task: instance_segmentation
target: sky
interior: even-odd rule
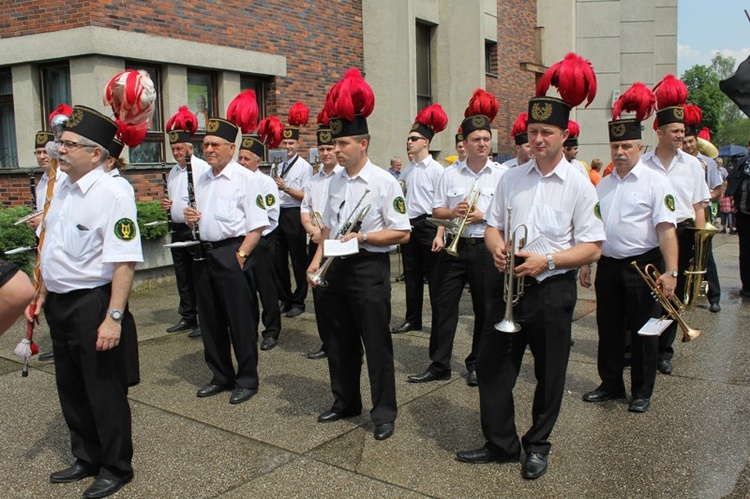
[[[687,69],[697,64],[708,65],[714,54],[718,52],[726,56],[734,56],[738,65],[750,55],[750,21],[743,10],[750,12],[750,0],[678,0],[678,74],[680,75]]]

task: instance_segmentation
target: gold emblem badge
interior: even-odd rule
[[[264,199],[263,201],[263,196],[259,194],[256,199],[256,204],[260,209],[265,210]]]
[[[275,201],[275,196],[272,194],[267,194],[265,198],[265,202],[266,206],[271,207],[274,205],[275,205],[276,199]]]
[[[66,128],[73,128],[79,125],[82,120],[84,116],[83,110],[79,109],[75,109],[71,114],[66,123]]]
[[[41,146],[42,145],[46,144],[47,140],[47,138],[46,134],[40,134],[42,133],[36,135],[36,144]]]
[[[548,120],[551,116],[553,111],[551,103],[544,103],[536,102],[532,105],[531,112],[532,118],[537,121],[544,121]]]
[[[475,128],[486,127],[484,126],[489,126],[489,119],[485,116],[479,115],[472,117],[472,124]]]
[[[324,131],[320,132],[320,141],[323,143],[327,143],[331,142],[332,138],[331,136],[331,132],[327,131]]]
[[[414,131],[418,129],[419,128],[419,124],[418,123],[414,123],[411,128],[411,131]]]
[[[290,129],[286,129],[283,131],[283,135],[284,139],[291,139],[293,135],[293,131]]]
[[[674,212],[676,208],[675,199],[672,194],[669,194],[665,196],[664,201],[666,207],[672,212]]]
[[[464,141],[464,137],[462,133],[458,133],[460,134],[457,134],[457,140],[460,141]]]
[[[219,130],[219,120],[209,119],[209,121],[207,125],[207,132],[209,133],[213,133]]]
[[[333,119],[329,122],[331,129],[332,136],[333,135],[338,135],[342,132],[343,128],[343,121],[340,119]]]
[[[600,204],[598,201],[594,208],[594,215],[600,220],[602,220],[601,210],[600,208]]]
[[[613,137],[618,138],[622,137],[624,136],[626,132],[626,128],[625,124],[619,123],[621,124],[616,124],[611,127],[611,133]]]
[[[679,120],[684,120],[684,109],[681,107],[675,107],[673,113],[675,118]]]
[[[174,131],[172,131],[171,133],[170,131],[169,137],[170,143],[176,143],[179,137],[179,136],[178,132]]]
[[[122,218],[115,223],[114,228],[114,232],[117,238],[126,241],[133,240],[137,234],[137,230],[136,225],[131,219],[127,218]]]
[[[246,149],[251,149],[254,144],[255,140],[252,138],[244,138],[242,142],[242,147]]]
[[[399,196],[399,197],[395,198],[393,202],[393,206],[396,212],[400,214],[404,214],[406,213],[406,209],[405,202],[403,197]]]

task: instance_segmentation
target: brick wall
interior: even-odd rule
[[[493,123],[493,128],[498,128],[498,153],[515,155],[515,145],[509,133],[518,114],[527,110],[528,99],[533,96],[535,88],[535,77],[533,73],[522,71],[518,65],[522,62],[533,62],[535,49],[534,30],[536,23],[536,3],[525,0],[502,0],[498,2],[498,38],[497,59],[498,77],[486,76],[486,90],[498,98],[500,105],[498,114]]]

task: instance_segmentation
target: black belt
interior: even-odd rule
[[[374,252],[366,250],[360,250],[357,254],[343,256],[339,258],[346,259],[366,258],[381,257],[389,254],[386,252]]]
[[[478,238],[465,237],[461,237],[459,243],[460,244],[473,246],[476,245],[484,245],[484,237]],[[453,239],[449,240],[452,241]]]
[[[237,236],[239,237],[229,238],[224,240],[213,242],[201,242],[201,245],[204,249],[209,250],[217,249],[231,244],[240,243],[244,240],[244,236]]]
[[[527,276],[524,280],[524,287],[534,287],[567,279],[575,280],[576,271],[569,271],[562,274],[558,274],[548,277],[541,282],[537,281],[534,277]]]
[[[419,221],[426,219],[429,215],[427,214],[423,214],[411,219],[410,220],[410,224],[413,224]]]
[[[280,211],[289,210],[299,210],[302,208],[299,206],[291,206],[289,207],[280,207]]]
[[[645,261],[652,261],[657,260],[661,258],[661,252],[660,247],[656,247],[642,254],[620,259],[609,257],[602,255],[600,259],[602,261],[607,261],[611,263],[618,264],[629,264],[633,261],[638,261],[636,262]]]
[[[185,223],[183,223],[173,222],[173,229],[178,230],[191,230],[189,226]]]
[[[677,223],[677,228],[690,227],[694,226],[694,220],[691,218],[684,220],[681,222]]]

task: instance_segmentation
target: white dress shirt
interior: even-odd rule
[[[258,184],[260,190],[264,197],[264,203],[270,226],[261,234],[265,236],[269,234],[278,227],[279,216],[280,212],[279,195],[278,187],[273,179],[258,169],[253,174]]]
[[[168,197],[172,201],[171,210],[171,216],[174,223],[185,223],[183,210],[188,206],[188,194],[187,169],[176,164],[171,170],[168,176]],[[194,181],[211,167],[205,161],[193,155],[191,158],[191,165]]]
[[[602,246],[602,254],[607,257],[621,259],[638,256],[659,246],[659,240],[656,225],[664,222],[676,225],[674,196],[671,192],[671,185],[663,180],[662,176],[639,161],[622,180],[616,169],[612,173],[601,180],[596,189],[600,202],[600,211],[604,224],[606,239]]]
[[[470,169],[465,162],[458,162],[445,170],[438,183],[432,208],[446,208],[451,210],[463,200],[468,197],[472,188],[479,189],[481,193],[478,198],[476,208],[486,215],[482,222],[467,225],[462,237],[471,238],[483,238],[485,229],[487,212],[503,174],[507,171],[507,167],[498,164],[488,159],[477,175]]]
[[[710,190],[716,189],[718,187],[723,184],[723,179],[716,161],[701,153],[698,153],[697,157],[701,163],[701,166],[705,165],[704,171],[706,180]]]
[[[398,181],[384,169],[374,165],[369,160],[356,177],[350,178],[346,170],[342,168],[329,182],[329,196],[324,208],[323,217],[324,224],[331,229],[329,239],[338,239],[340,229],[347,220],[355,221],[356,217],[365,206],[370,205],[370,209],[364,218],[359,232],[366,233],[388,229],[410,231],[411,228],[402,191]],[[374,246],[362,243],[359,248],[374,252],[384,253],[395,249],[395,246]],[[364,198],[352,217],[352,213],[367,189],[370,191]]]
[[[410,219],[416,218],[423,215],[428,215],[432,213],[432,206],[438,181],[443,174],[444,168],[428,154],[424,160],[418,163],[412,161],[402,173],[400,179],[406,182],[406,196],[407,212]]]
[[[42,275],[48,291],[59,293],[65,293],[77,290],[94,288],[110,283],[113,277],[115,264],[121,262],[143,262],[140,236],[137,224],[137,214],[135,202],[120,181],[106,174],[100,165],[73,184],[68,176],[63,181],[52,202],[46,218],[46,236],[42,251]]]
[[[510,231],[520,224],[525,224],[528,229],[527,244],[533,241],[539,236],[545,236],[553,252],[564,251],[580,243],[605,241],[605,234],[602,220],[595,215],[598,200],[595,189],[588,178],[584,178],[568,161],[562,158],[549,174],[543,176],[534,160],[506,172],[503,176],[486,218],[487,224],[504,233],[508,207],[512,208]],[[549,275],[565,273],[570,269],[557,269]]]
[[[642,156],[641,161],[647,166],[664,175],[669,181],[676,199],[676,208],[675,215],[678,223],[695,217],[694,203],[708,202],[710,195],[703,168],[697,158],[689,155],[678,149],[670,163],[666,168],[655,154],[655,150],[648,152]]]
[[[570,163],[577,171],[585,176],[585,178],[590,180],[588,169],[586,167],[583,163],[576,159],[573,159]]]
[[[281,164],[279,168],[279,176],[282,177],[286,185],[291,189],[300,190],[304,190],[310,178],[313,174],[312,166],[305,159],[298,155]],[[301,207],[301,201],[296,199],[289,194],[280,191],[280,204],[281,208]]]
[[[330,174],[326,174],[324,168],[321,168],[318,173],[312,176],[305,188],[305,195],[301,204],[301,212],[312,215],[313,210],[322,216],[322,212],[327,202],[329,194],[330,180],[344,168],[337,164],[332,170]]]
[[[110,176],[116,179],[125,190],[129,193],[131,197],[135,200],[135,194],[134,189],[128,180],[123,177],[120,172],[118,168],[114,168],[108,172]]]

